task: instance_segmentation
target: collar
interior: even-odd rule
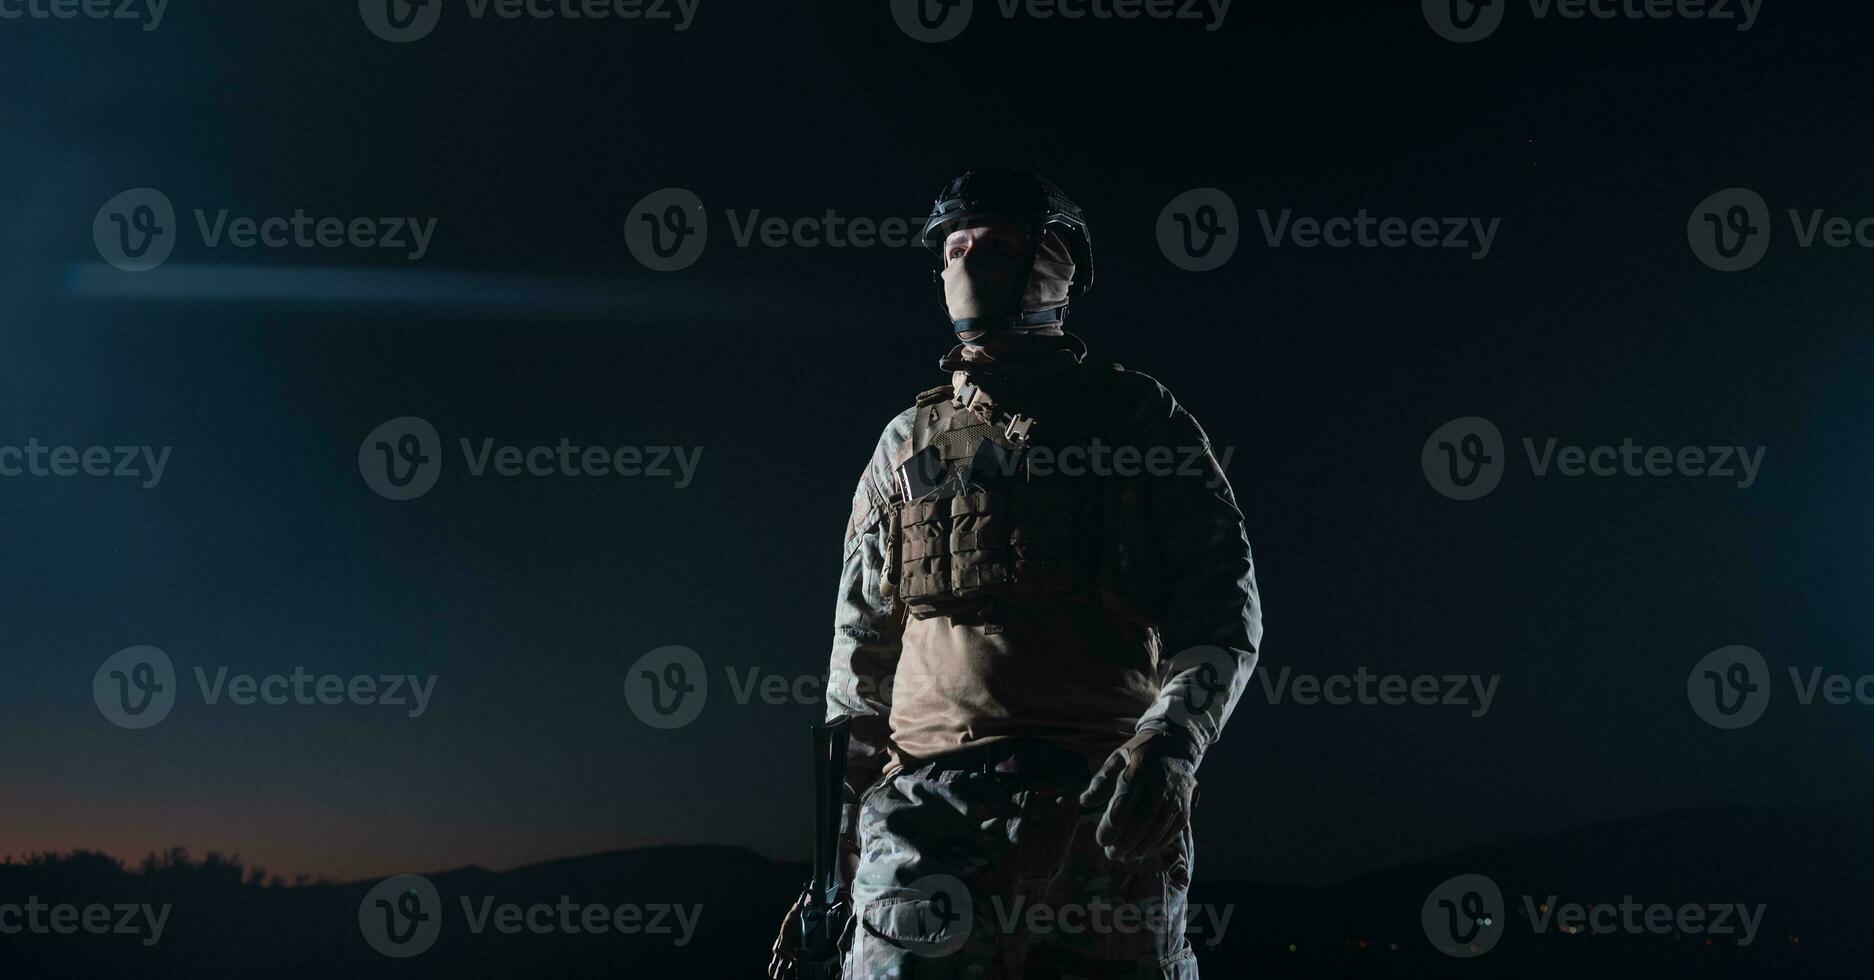
[[[955,345],[939,362],[940,369],[952,373],[961,371],[991,377],[1033,376],[1053,374],[1078,366],[1087,358],[1088,348],[1084,341],[1074,333],[1063,332],[1059,334],[1016,336],[1007,338],[1005,347],[992,354],[985,348],[964,344]]]

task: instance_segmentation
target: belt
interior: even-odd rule
[[[1085,757],[1079,753],[1043,739],[1031,738],[1005,738],[949,753],[925,761],[921,768],[931,773],[954,771],[996,772],[1027,775],[1090,778],[1091,770]]]

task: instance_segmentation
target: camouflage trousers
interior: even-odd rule
[[[845,963],[845,980],[1072,978],[1197,980],[1197,961],[1184,935],[1193,851],[1189,828],[1163,853],[1134,865],[1110,861],[1093,839],[1101,811],[1081,812],[1077,799],[1091,777],[1084,758],[1046,742],[1005,742],[901,770],[875,784],[863,795],[858,827],[862,854],[852,889],[856,913]]]

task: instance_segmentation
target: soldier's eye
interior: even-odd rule
[[[965,250],[962,246],[953,246],[949,253],[949,258],[954,259],[959,258],[964,254]]]

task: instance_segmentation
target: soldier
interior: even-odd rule
[[[847,907],[844,974],[848,978],[1197,977],[1196,957],[1184,938],[1196,769],[1252,675],[1262,630],[1251,556],[1236,501],[1199,425],[1152,377],[1088,358],[1086,344],[1063,328],[1069,302],[1088,291],[1094,276],[1088,229],[1079,209],[1050,182],[1025,171],[970,171],[947,184],[923,230],[959,343],[940,363],[952,381],[925,392],[887,427],[856,490],[845,536],[826,714],[852,719],[842,823]],[[790,975],[800,902],[777,940],[771,975]]]

